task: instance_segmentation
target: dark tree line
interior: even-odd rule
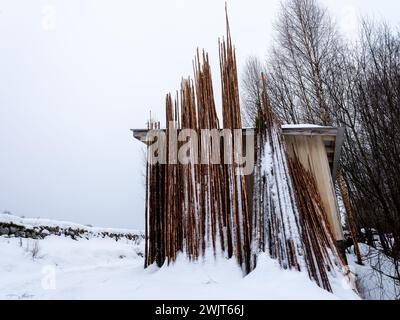
[[[397,269],[397,279],[400,279],[399,267],[400,253],[400,33],[394,30],[387,24],[364,20],[360,24],[360,34],[356,43],[348,43],[339,33],[328,13],[316,0],[288,0],[282,3],[279,16],[275,25],[275,39],[265,64],[255,57],[249,58],[242,76],[242,84],[244,116],[248,124],[254,124],[261,91],[261,80],[259,76],[264,71],[267,75],[269,98],[274,109],[284,123],[308,123],[346,127],[345,140],[341,157],[341,172],[347,187],[356,226],[358,231],[370,245],[374,246],[373,233],[379,237],[379,249],[394,259]]]

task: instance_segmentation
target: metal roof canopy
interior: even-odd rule
[[[294,126],[290,125],[282,125],[282,131],[283,135],[290,136],[321,136],[324,143],[327,156],[331,170],[332,177],[335,181],[338,168],[341,150],[343,144],[344,134],[345,129],[340,127],[321,126],[297,125]],[[149,129],[131,129],[134,138],[144,143],[145,138]],[[243,128],[243,135],[247,135],[249,131],[256,130],[253,128]],[[163,131],[166,129],[158,129]]]

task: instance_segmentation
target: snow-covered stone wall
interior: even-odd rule
[[[4,215],[0,215],[0,236],[7,237],[29,238],[36,239],[43,239],[49,235],[66,236],[70,237],[73,239],[99,237],[103,238],[107,237],[115,239],[117,241],[124,238],[140,242],[144,237],[143,232],[135,230],[104,228],[99,228],[81,225],[80,224],[42,219],[28,219],[19,217],[12,215]]]

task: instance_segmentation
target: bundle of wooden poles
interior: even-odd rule
[[[230,258],[234,256],[245,274],[256,268],[258,254],[265,251],[273,258],[277,259],[282,267],[307,271],[311,279],[327,290],[331,290],[328,275],[341,263],[312,174],[306,171],[297,158],[288,159],[279,121],[275,117],[268,101],[263,77],[264,89],[259,106],[254,153],[256,161],[254,172],[253,199],[248,199],[245,176],[241,172],[235,145],[236,141],[231,136],[221,142],[220,163],[213,163],[209,157],[199,162],[195,160],[204,147],[210,151],[214,148],[213,142],[200,134],[202,129],[221,129],[216,110],[209,59],[207,53],[198,51],[194,61],[194,79],[184,79],[174,101],[169,93],[166,97],[166,119],[167,163],[155,163],[148,161],[146,172],[146,249],[145,266],[155,263],[160,266],[175,261],[179,252],[196,261],[208,252]],[[242,129],[235,50],[232,45],[227,18],[227,38],[219,43],[223,124],[223,129]],[[172,130],[192,129],[197,138],[189,136],[187,141],[178,141]],[[177,161],[176,150],[185,149],[189,159],[186,164]],[[234,161],[224,164],[224,144],[229,144],[232,151],[228,156]],[[150,123],[149,129],[161,130],[159,123]]]
[[[345,264],[338,251],[314,177],[311,172],[307,171],[301,163],[294,149],[292,158],[288,156],[282,134],[281,124],[276,118],[268,101],[265,78],[262,74],[263,84],[262,97],[258,108],[257,131],[255,150],[255,159],[253,209],[252,219],[253,233],[253,266],[255,266],[258,253],[267,251],[271,257],[277,259],[282,267],[307,271],[310,277],[320,286],[329,291],[332,290],[329,280],[328,273],[333,273]]]
[[[207,54],[203,51],[202,56],[198,51],[194,63],[194,81],[189,78],[182,81],[180,92],[173,103],[170,93],[166,98],[166,142],[171,141],[171,129],[192,129],[199,141],[195,144],[191,136],[186,142],[173,141],[179,150],[184,144],[191,160],[186,164],[176,163],[176,154],[170,152],[171,143],[167,143],[168,162],[164,164],[147,162],[146,196],[146,266],[155,262],[160,266],[175,260],[178,252],[182,251],[191,259],[197,259],[210,249],[214,254],[222,253],[228,257],[234,256],[246,272],[250,272],[250,221],[244,176],[235,172],[242,169],[237,164],[238,155],[235,151],[234,140],[232,136],[220,142],[230,144],[231,158],[230,164],[224,164],[224,152],[220,154],[221,163],[212,163],[210,157],[200,163],[194,159],[207,147],[210,153],[214,147],[211,140],[201,134],[201,129],[220,129],[215,106],[210,66]],[[229,129],[241,128],[241,124],[236,60],[228,30],[227,40],[220,43],[220,57],[223,120],[224,128]]]

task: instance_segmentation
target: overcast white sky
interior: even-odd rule
[[[142,168],[142,155],[140,143],[133,140],[129,129],[144,127],[150,108],[162,121],[165,93],[178,89],[181,76],[191,75],[191,61],[197,46],[208,49],[214,68],[214,83],[218,82],[217,39],[224,34],[224,0],[193,1],[185,0],[136,1],[130,0],[0,0],[0,211],[7,210],[19,215],[60,219],[101,226],[143,228],[144,198],[141,172]],[[237,48],[239,69],[248,55],[265,56],[272,36],[272,24],[275,18],[279,0],[232,0],[228,2],[233,40]],[[399,21],[400,3],[396,0],[321,0],[330,10],[343,32],[350,36],[356,32],[358,15],[365,14],[381,17],[396,25]]]

